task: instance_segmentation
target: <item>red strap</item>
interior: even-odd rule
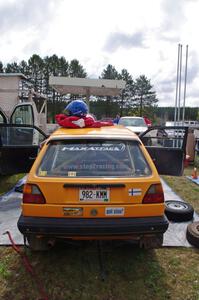
[[[12,247],[20,256],[27,271],[31,274],[35,281],[37,285],[41,296],[43,297],[38,300],[49,300],[49,299],[44,290],[39,279],[38,278],[32,266],[29,261],[28,257],[21,251],[19,247],[15,244],[9,231],[7,231],[3,234],[7,234],[11,243]]]

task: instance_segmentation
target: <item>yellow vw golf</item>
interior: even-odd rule
[[[142,246],[156,247],[162,245],[163,233],[168,229],[168,222],[164,214],[164,195],[159,175],[155,166],[151,157],[155,152],[154,147],[150,145],[152,151],[150,155],[140,138],[130,130],[122,126],[112,126],[108,127],[73,129],[60,128],[46,140],[33,165],[28,176],[23,192],[22,213],[18,221],[18,228],[27,239],[32,250],[45,250],[60,238],[71,239],[131,239],[137,242]]]

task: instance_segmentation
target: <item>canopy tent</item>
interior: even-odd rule
[[[56,91],[62,95],[70,93],[70,94],[85,95],[89,100],[90,95],[103,96],[116,96],[121,94],[123,89],[125,88],[125,81],[123,80],[98,79],[77,78],[63,77],[59,77],[51,76],[49,79],[49,83]]]

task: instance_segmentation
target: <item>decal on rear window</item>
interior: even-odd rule
[[[65,146],[60,150],[63,151],[124,151],[125,149],[125,144],[121,143],[116,145],[112,144],[100,144],[102,145],[94,144],[89,144],[85,146],[86,145],[73,145]]]
[[[40,175],[38,176],[46,176],[47,175],[47,171],[43,170],[40,169],[38,174]]]
[[[68,177],[76,177],[76,172],[69,171],[68,173]]]

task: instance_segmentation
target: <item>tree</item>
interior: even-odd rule
[[[20,71],[18,64],[15,62],[11,63],[9,63],[7,64],[5,69],[5,73],[19,73]]]
[[[27,76],[28,77],[30,77],[30,69],[26,61],[22,60],[19,64],[19,72]]]
[[[73,59],[70,63],[69,68],[69,76],[71,77],[75,77],[84,78],[88,75],[87,74],[84,69],[82,65],[80,65],[79,61],[77,59]]]
[[[117,79],[119,78],[119,74],[115,68],[115,67],[109,64],[106,68],[106,69],[103,70],[101,76],[102,79]]]
[[[114,80],[119,78],[119,74],[115,68],[115,67],[109,64],[110,65],[107,65],[106,69],[103,70],[101,76],[102,79],[110,79]],[[106,117],[112,115],[114,110],[114,102],[117,102],[117,97],[113,98],[115,97],[110,96],[106,96],[106,102],[104,112]],[[118,113],[118,112],[119,111],[115,112]]]
[[[39,55],[35,54],[33,54],[28,61],[29,73],[31,83],[32,83],[35,90],[41,93],[43,92],[43,80],[44,78],[43,73],[43,69],[44,65],[43,60]]]
[[[133,108],[135,108],[141,117],[143,114],[143,112],[147,111],[147,108],[153,107],[158,101],[158,99],[156,97],[156,92],[152,90],[153,86],[151,85],[150,80],[144,75],[142,75],[136,79],[135,84],[135,94],[133,98],[133,103],[132,101]]]
[[[120,111],[121,117],[123,114],[123,110],[128,111],[131,107],[131,101],[133,96],[134,98],[135,92],[135,84],[133,79],[132,78],[132,77],[126,69],[122,69],[121,74],[120,72],[119,79],[120,79],[124,80],[126,83],[125,88],[122,92],[121,106]]]
[[[52,102],[52,115],[55,116],[57,112],[56,108],[56,101],[57,103],[60,99],[60,95],[53,89],[49,86],[49,77],[52,76],[60,76],[60,75],[65,72],[61,72],[60,67],[60,61],[59,57],[55,54],[51,56],[46,56],[44,59],[44,87],[45,91],[48,96],[48,97]]]
[[[62,56],[59,60],[60,76],[66,76],[66,78],[69,74],[69,64],[66,60],[65,57]]]

